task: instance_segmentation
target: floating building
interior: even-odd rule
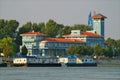
[[[104,20],[106,17],[104,15],[100,14],[96,14],[92,16],[93,22],[93,29],[94,30],[90,31],[83,32],[79,30],[73,30],[72,29],[71,34],[66,34],[62,36],[64,38],[48,38],[43,34],[39,32],[34,32],[34,31],[21,34],[22,38],[22,43],[21,47],[25,45],[26,46],[28,50],[28,54],[27,55],[31,56],[35,55],[44,56],[64,56],[66,54],[66,50],[71,46],[69,45],[78,46],[89,46],[93,47],[97,44],[102,45],[100,46],[104,47]]]

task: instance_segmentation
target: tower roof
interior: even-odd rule
[[[94,15],[93,14],[92,18],[99,18],[97,19],[107,18],[107,17],[99,13]]]

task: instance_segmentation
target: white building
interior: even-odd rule
[[[45,38],[47,37],[43,34],[38,32],[34,32],[34,31],[21,34],[22,38],[22,45],[21,47],[25,45],[27,47],[28,51],[28,55],[34,55],[51,56],[64,56],[66,54],[66,50],[68,49],[70,45],[77,46],[89,46],[93,47],[97,44],[100,44],[103,48],[104,46],[104,20],[106,17],[101,14],[94,14],[96,15],[92,16],[93,20],[93,31],[89,31],[83,32],[79,30],[73,30],[72,29],[71,34],[66,34],[62,36],[65,38]]]

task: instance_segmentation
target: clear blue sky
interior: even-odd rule
[[[20,22],[20,26],[21,26],[27,22],[31,21],[32,23],[35,22],[37,23],[42,22],[46,22],[50,19],[52,19],[56,21],[58,23],[66,25],[83,24],[87,24],[88,20],[87,22],[88,15],[91,10],[92,14],[95,10],[98,13],[100,13],[108,17],[106,20],[105,27],[105,38],[111,37],[112,38],[116,39],[120,39],[120,4],[120,0],[0,0],[0,19],[7,19],[5,20],[15,19]]]

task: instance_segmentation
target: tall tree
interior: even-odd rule
[[[80,46],[80,53],[78,54],[82,55],[86,55],[85,51],[85,47],[84,46]]]
[[[31,22],[27,22],[26,24],[19,28],[19,34],[21,34],[27,32],[32,31],[32,23]]]
[[[40,28],[37,23],[33,23],[31,27],[33,27],[33,30],[36,32],[40,32]]]
[[[0,20],[0,35],[1,33],[0,38],[1,39],[5,37],[10,36],[12,38],[14,38],[15,33],[17,28],[18,28],[19,24],[19,22],[15,20],[11,20],[7,21],[8,20],[4,21],[6,20]]]
[[[109,37],[106,41],[108,45],[108,46],[115,47],[117,44],[115,40],[110,38]]]
[[[62,34],[70,34],[71,32],[71,27],[69,26],[64,26],[64,28],[62,30]]]
[[[21,54],[25,56],[27,55],[28,51],[25,45],[22,47],[22,53]]]
[[[104,50],[105,50],[104,53],[105,56],[109,57],[113,57],[114,53],[113,55],[113,48],[111,46],[107,46]]]
[[[103,50],[101,45],[97,44],[96,44],[94,48],[94,55],[99,56],[102,54]]]
[[[112,48],[114,56],[120,56],[120,38],[119,40],[115,40],[111,38],[108,38],[106,41],[108,48],[110,46]]]
[[[45,23],[44,22],[40,22],[38,25],[40,29],[40,32],[45,33]]]
[[[56,21],[50,20],[46,23],[46,32],[45,32],[48,37],[56,37],[58,31],[57,28],[57,23],[55,22]]]
[[[76,46],[75,49],[75,54],[80,55],[78,56],[82,56],[81,50],[81,46]]]
[[[57,31],[58,29],[57,33],[58,37],[62,37],[63,32],[62,31],[64,27],[64,25],[62,24],[57,24]]]
[[[85,50],[84,46],[76,46],[74,51],[75,53],[76,54],[80,56],[87,55],[85,54]]]

